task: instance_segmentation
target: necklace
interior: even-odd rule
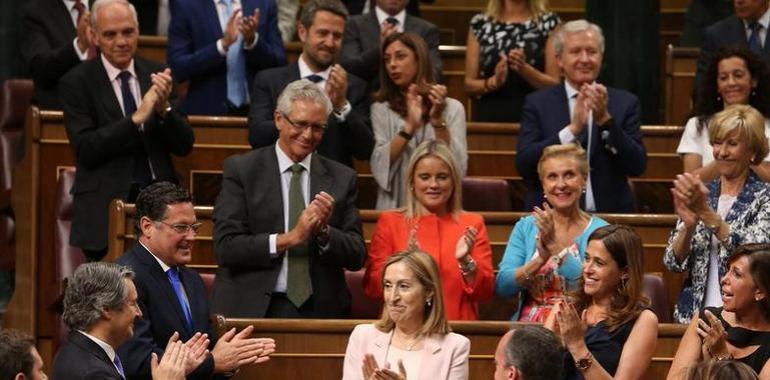
[[[418,336],[412,337],[411,339],[401,338],[404,342],[405,350],[408,351],[413,351],[414,347],[422,340],[422,338],[419,334]],[[393,337],[396,335],[395,330],[391,337],[391,345],[392,343]]]

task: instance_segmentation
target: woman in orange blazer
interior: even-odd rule
[[[447,320],[474,320],[478,318],[478,302],[486,300],[492,295],[494,278],[491,260],[491,248],[483,220],[480,215],[463,211],[461,205],[461,186],[460,177],[449,147],[441,141],[433,140],[422,143],[417,147],[410,161],[406,183],[406,204],[404,208],[381,213],[371,241],[364,280],[364,289],[367,296],[375,300],[382,300],[382,272],[384,264],[390,256],[409,247],[417,248],[430,254],[439,267]]]

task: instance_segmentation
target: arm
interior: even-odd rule
[[[219,265],[239,268],[254,267],[269,268],[272,264],[269,252],[269,233],[252,233],[250,228],[249,199],[252,194],[247,194],[244,183],[243,173],[239,170],[239,166],[244,164],[236,161],[237,156],[228,158],[224,162],[222,187],[214,209],[214,229],[213,233],[215,249]],[[246,171],[250,168],[242,168]]]
[[[450,133],[450,147],[461,176],[464,177],[467,172],[467,163],[468,159],[466,133],[466,116],[463,105],[458,101],[451,98],[447,98],[447,107],[444,113],[445,121],[447,125],[447,129]]]
[[[60,78],[72,68],[81,62],[71,40],[61,46],[52,46],[47,37],[48,31],[45,19],[48,15],[42,10],[33,7],[28,3],[23,6],[22,11],[21,29],[19,45],[23,61],[32,76],[36,86],[51,88],[55,87]],[[48,19],[49,23],[54,21]]]
[[[536,89],[555,85],[559,83],[560,79],[560,69],[558,65],[555,49],[553,45],[553,37],[557,29],[552,30],[548,39],[547,39],[544,51],[545,61],[545,70],[541,71],[531,65],[525,61],[519,70],[519,73],[526,82]]]
[[[379,75],[380,59],[380,46],[379,35],[377,35],[378,40],[370,45],[368,48],[364,45],[360,27],[362,20],[358,18],[363,16],[355,16],[347,22],[343,38],[342,51],[340,62],[345,69],[349,72],[368,82],[370,82]]]
[[[161,138],[164,142],[163,146],[171,153],[177,156],[186,156],[192,151],[194,142],[194,133],[186,118],[176,107],[172,107],[171,111],[161,117],[156,112],[153,117],[156,117],[157,125],[150,131]],[[174,100],[175,96],[171,96],[170,103],[175,104]]]
[[[344,358],[343,371],[342,380],[368,380],[363,378],[362,366],[364,361],[363,358],[365,353],[364,350],[364,344],[362,335],[363,329],[365,325],[357,325],[352,332],[348,341]]]
[[[770,162],[764,161],[758,165],[751,166],[751,170],[764,182],[770,182]]]
[[[351,174],[348,178],[345,196],[341,199],[335,201],[334,214],[343,216],[338,223],[333,221],[329,225],[329,235],[328,248],[321,257],[321,260],[327,259],[331,259],[347,269],[353,271],[359,270],[363,266],[366,255],[366,249],[362,233],[362,225],[359,212],[355,205],[357,197],[357,193],[356,174]]]
[[[499,267],[495,285],[495,290],[498,295],[509,298],[514,296],[524,289],[520,280],[521,279],[517,279],[516,272],[525,265],[530,254],[534,249],[534,241],[529,237],[537,233],[531,220],[522,217],[516,224],[511,234],[505,250],[504,255]],[[530,269],[533,271],[537,269]]]
[[[260,10],[260,17],[264,17],[259,24],[259,36],[256,46],[252,49],[244,50],[245,57],[247,66],[255,70],[259,70],[272,67],[286,66],[286,59],[283,44],[278,26],[278,20],[277,7],[274,2],[263,2],[262,4],[267,6]]]
[[[466,380],[469,376],[469,360],[470,342],[466,337],[461,336],[457,337],[462,340],[453,352],[450,370],[446,380]]]
[[[187,2],[177,1],[170,1],[169,5],[171,14],[175,16],[170,19],[168,34],[167,60],[178,82],[184,82],[196,76],[202,75],[210,72],[218,67],[226,64],[226,57],[217,50],[217,39],[213,39],[204,45],[200,41],[196,44],[195,38],[201,38],[193,31],[197,26],[198,20],[189,19],[189,11],[185,8],[190,6]]]
[[[544,136],[542,123],[540,119],[540,111],[535,103],[537,102],[530,95],[527,96],[523,110],[519,138],[517,145],[516,164],[517,169],[523,178],[528,179],[538,179],[537,164],[544,148],[550,145],[561,144],[557,133],[550,136]]]
[[[490,91],[485,85],[487,78],[480,78],[479,58],[480,52],[480,48],[478,40],[474,34],[472,29],[469,28],[466,45],[465,70],[464,88],[468,96],[473,96],[482,95]]]
[[[256,76],[251,94],[251,104],[248,117],[248,141],[252,148],[257,148],[274,144],[279,136],[274,121],[274,112],[276,108],[276,102],[277,96],[273,95],[269,85],[271,81],[268,76],[272,70],[259,72]]]
[[[366,264],[366,271],[363,280],[363,286],[365,294],[374,301],[381,301],[383,297],[382,282],[382,277],[383,267],[387,259],[395,252],[396,248],[393,244],[393,233],[394,224],[390,221],[396,221],[396,218],[391,218],[389,214],[382,213],[379,217],[370,243],[368,257]]]
[[[404,147],[409,142],[398,135],[395,127],[388,122],[389,118],[387,114],[390,112],[386,103],[374,103],[371,107],[371,117],[375,143],[370,162],[371,170],[373,176],[380,188],[387,192],[392,191],[392,186],[399,186],[402,184],[394,184],[393,179],[397,172],[403,158],[400,154],[394,162],[391,159],[392,144],[396,143],[395,140],[400,140]]]
[[[701,340],[696,331],[699,319],[698,313],[694,313],[691,321],[681,340],[671,365],[667,376],[667,380],[676,380],[684,378],[688,367],[701,360]]]
[[[471,295],[474,300],[478,302],[482,302],[490,298],[493,293],[494,281],[494,275],[492,265],[492,252],[486,228],[482,218],[478,215],[478,221],[474,222],[474,227],[477,231],[474,245],[470,254],[476,264],[475,278],[472,284],[465,284],[464,289],[467,294]]]
[[[610,133],[609,138],[610,144],[616,148],[618,153],[613,162],[620,167],[625,174],[629,176],[638,176],[642,174],[646,167],[647,154],[642,139],[642,134],[640,128],[640,107],[638,99],[633,95],[632,102],[617,115],[608,110],[612,118],[609,128]]]

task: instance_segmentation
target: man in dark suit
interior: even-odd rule
[[[23,3],[21,10],[21,28],[19,45],[25,71],[32,76],[34,84],[33,103],[44,109],[62,109],[56,85],[60,78],[81,62],[92,56],[94,51],[89,38],[90,26],[88,7],[88,0],[33,0]]]
[[[356,15],[370,12],[374,4],[374,0],[344,0],[342,1],[349,11],[350,15]],[[407,14],[418,17],[420,17],[419,4],[422,3],[432,3],[436,0],[408,0],[406,8]]]
[[[642,140],[639,115],[639,100],[633,95],[620,89],[608,88],[595,82],[601,68],[604,40],[599,27],[584,20],[578,20],[565,23],[556,35],[554,44],[557,55],[557,61],[565,76],[565,83],[539,90],[527,96],[524,107],[517,150],[516,162],[519,173],[528,181],[528,191],[525,197],[525,211],[541,205],[544,200],[542,187],[538,178],[537,168],[543,149],[550,145],[575,142],[581,144],[588,154],[590,171],[582,204],[585,210],[603,212],[633,212],[635,208],[633,195],[628,183],[628,176],[640,176],[646,168],[646,153]]]
[[[346,287],[343,269],[356,270],[361,269],[366,254],[359,213],[355,206],[357,191],[355,170],[314,153],[323,135],[332,106],[325,92],[312,82],[304,79],[289,83],[279,97],[274,119],[279,135],[277,144],[227,158],[224,163],[222,188],[214,209],[214,244],[219,266],[214,287],[212,311],[233,317],[316,318],[342,318],[349,315],[350,295]]]
[[[249,91],[251,81],[259,70],[285,65],[286,61],[280,33],[277,24],[277,8],[274,0],[242,0],[235,5],[229,0],[211,1],[180,0],[171,2],[171,19],[168,32],[168,61],[179,82],[190,81],[184,107],[189,114],[246,116],[249,104]]]
[[[134,273],[127,267],[104,262],[82,264],[69,279],[64,296],[64,305],[63,320],[70,330],[65,342],[59,349],[55,358],[52,371],[52,378],[59,380],[85,380],[89,379],[112,380],[125,380],[126,376],[122,362],[115,352],[116,348],[133,335],[133,328],[136,317],[142,317],[142,312],[137,302],[137,290],[133,283]],[[184,380],[185,357],[189,360],[195,360],[192,350],[180,342],[176,335],[168,340],[165,353],[159,362],[159,356],[154,354],[147,358],[147,365],[152,368],[152,379],[157,380]]]
[[[298,25],[298,35],[303,44],[303,51],[297,62],[285,67],[275,68],[261,71],[255,79],[251,108],[249,114],[249,143],[255,148],[272,145],[279,136],[273,118],[277,98],[287,84],[301,78],[309,78],[329,95],[335,111],[328,119],[324,137],[318,148],[318,152],[324,156],[352,167],[354,157],[360,160],[369,160],[374,144],[374,139],[370,123],[369,103],[366,83],[354,75],[348,75],[342,67],[335,63],[339,53],[347,15],[345,7],[337,0],[314,0],[307,3],[303,8]]]
[[[97,58],[75,68],[61,80],[60,87],[63,102],[65,127],[76,157],[76,178],[72,189],[74,210],[70,243],[83,249],[90,260],[99,260],[107,251],[108,205],[112,198],[119,198],[133,201],[141,188],[156,180],[177,180],[169,153],[182,157],[191,151],[194,138],[192,130],[184,116],[171,106],[169,99],[173,85],[170,71],[159,64],[134,56],[138,39],[138,32],[134,8],[124,0],[96,1],[93,8],[95,19],[93,36],[102,53]]]
[[[235,336],[233,331],[217,341],[213,336],[206,290],[200,276],[184,265],[191,261],[194,239],[199,226],[189,193],[178,186],[167,182],[158,182],[147,187],[141,192],[136,201],[135,231],[139,241],[115,262],[133,268],[136,274],[135,283],[138,294],[138,303],[144,314],[143,318],[135,321],[135,335],[117,350],[128,377],[134,379],[150,379],[150,354],[163,355],[163,348],[160,343],[165,342],[176,333],[189,347],[198,347],[194,351],[199,358],[188,362],[186,373],[191,375],[187,378],[208,379],[215,373],[226,373],[234,371],[242,365],[265,361],[275,348],[272,339],[248,338],[253,328],[245,329]],[[203,352],[206,348],[210,348],[210,355]]]
[[[442,63],[439,48],[440,41],[438,27],[420,18],[408,15],[405,10],[407,0],[377,0],[373,11],[368,13],[351,17],[347,23],[343,40],[341,64],[351,73],[370,83],[370,90],[374,91],[379,88],[379,70],[381,58],[380,50],[382,40],[391,33],[398,32],[414,33],[422,37],[430,50],[432,65],[434,69],[434,78],[442,79]]]
[[[770,0],[733,0],[735,13],[706,28],[704,33],[703,42],[697,62],[697,69],[694,90],[694,95],[701,86],[700,82],[717,50],[721,47],[733,45],[747,46],[752,51],[770,65],[770,48],[767,39],[770,28]]]

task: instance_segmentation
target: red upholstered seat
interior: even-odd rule
[[[656,314],[660,323],[672,323],[672,313],[670,309],[667,294],[666,287],[661,273],[645,273],[643,280],[643,292],[650,298],[652,311]]]
[[[467,177],[462,180],[463,209],[470,211],[513,211],[513,208],[509,186],[506,180],[502,179],[471,177]]]
[[[362,282],[365,271],[365,268],[358,271],[349,271],[345,270],[345,277],[348,289],[352,298],[351,317],[357,319],[375,319],[379,317],[380,313],[380,304],[371,300],[365,295]]]

